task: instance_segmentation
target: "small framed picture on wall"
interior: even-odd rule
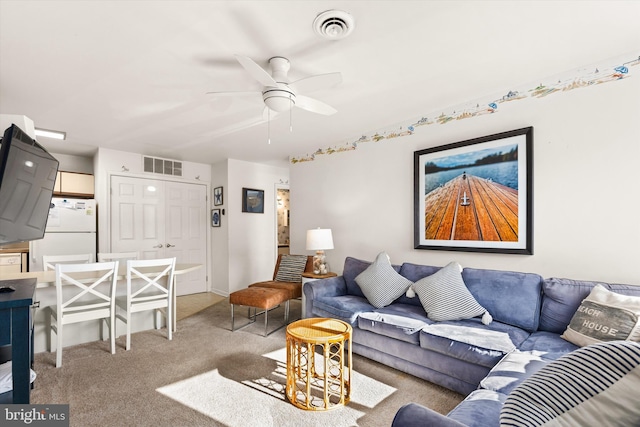
[[[221,186],[219,187],[215,187],[213,191],[213,195],[214,205],[217,206],[223,205],[223,187]]]
[[[264,213],[264,190],[259,190],[246,188],[242,188],[242,212],[257,213]]]
[[[214,227],[220,227],[221,225],[221,210],[219,209],[212,209],[211,212],[211,226]]]

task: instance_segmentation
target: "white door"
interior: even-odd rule
[[[165,231],[165,250],[166,256],[175,256],[179,262],[203,264],[203,268],[198,269],[190,273],[177,277],[177,294],[182,295],[202,292],[206,292],[206,235],[208,224],[206,197],[206,186],[202,185],[171,182],[166,182],[165,190],[166,224]]]
[[[207,218],[206,186],[202,185],[129,177],[111,176],[111,252],[122,252],[137,251],[142,259],[150,259],[176,256],[178,263],[198,263],[204,266],[188,274],[177,277],[177,295],[183,295],[207,291],[206,276],[206,244]]]
[[[137,251],[141,259],[164,258],[165,228],[164,181],[117,176],[111,176],[111,210],[110,221],[111,247],[110,252],[126,252]]]

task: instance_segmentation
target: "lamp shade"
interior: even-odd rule
[[[326,250],[334,248],[331,229],[322,229],[318,228],[316,229],[308,230],[306,240],[306,250]]]

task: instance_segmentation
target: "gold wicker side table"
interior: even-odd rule
[[[346,404],[350,401],[352,354],[351,346],[352,326],[340,320],[327,318],[305,318],[289,324],[286,330],[287,354],[287,371],[286,394],[289,401],[297,407],[307,410],[322,411],[336,408]]]

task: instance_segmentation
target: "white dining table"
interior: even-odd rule
[[[37,283],[34,303],[38,308],[34,319],[35,339],[34,345],[36,353],[45,350],[47,339],[45,335],[49,333],[47,328],[48,322],[47,315],[43,313],[47,307],[56,305],[56,294],[55,290],[56,276],[54,270],[42,271],[15,273],[3,274],[1,280],[10,280],[30,278],[35,278]],[[179,277],[204,267],[202,264],[188,263],[177,263],[175,269],[174,289],[173,298],[173,330],[175,331],[177,326],[176,305],[176,297],[179,286]],[[117,280],[117,296],[126,295],[126,264],[121,264],[118,269]],[[89,335],[85,330],[76,335],[78,339],[68,344],[69,345],[90,341],[91,339]],[[91,275],[96,273],[88,273],[87,280],[91,280]],[[148,329],[145,322],[145,326],[141,329]]]

